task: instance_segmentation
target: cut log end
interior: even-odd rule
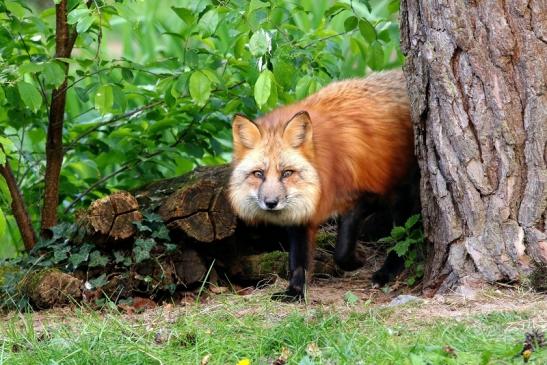
[[[30,272],[20,284],[21,291],[29,298],[31,302],[36,308],[43,309],[66,305],[72,300],[76,300],[82,297],[82,281],[72,276],[55,269],[46,269],[40,271]]]
[[[207,169],[198,169],[184,182],[179,182],[180,187],[163,201],[158,212],[167,225],[169,229],[182,232],[186,235],[200,242],[208,243],[221,240],[230,236],[235,232],[237,221],[235,214],[233,213],[226,196],[225,189],[230,170],[226,165]]]
[[[86,228],[87,234],[92,241],[99,245],[105,245],[127,240],[135,234],[136,230],[132,222],[142,220],[142,215],[139,210],[139,206],[137,201],[129,192],[117,192],[107,197],[94,201],[80,219],[80,223]]]

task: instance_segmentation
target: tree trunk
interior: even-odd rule
[[[547,263],[546,209],[547,203],[547,8],[544,0],[519,1],[515,0],[494,1],[402,0],[401,5],[401,35],[403,52],[407,55],[405,69],[415,126],[416,150],[422,175],[421,190],[425,235],[433,248],[426,267],[425,288],[444,291],[466,284],[467,279],[491,282],[516,281],[528,272],[532,263]]]
[[[64,153],[62,140],[68,76],[68,71],[69,65],[65,63],[65,78],[63,83],[56,89],[52,91],[46,146],[46,161],[44,199],[41,215],[41,227],[42,235],[57,223],[57,209],[59,201],[59,182]],[[71,35],[67,21],[68,9],[68,5],[67,0],[62,0],[56,6],[56,52],[55,56],[58,58],[70,58],[77,34],[75,29]]]

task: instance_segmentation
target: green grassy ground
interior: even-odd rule
[[[503,298],[493,298],[492,304],[465,302],[460,305],[426,303],[405,305],[391,308],[371,304],[360,300],[355,303],[332,306],[283,304],[271,302],[266,292],[247,296],[219,295],[207,304],[163,307],[140,314],[126,315],[114,312],[102,313],[82,309],[58,311],[41,314],[22,314],[2,319],[0,331],[0,364],[239,364],[270,364],[286,358],[288,364],[522,364],[521,350],[525,332],[534,327],[546,330],[545,306],[519,299],[519,305],[508,304],[509,311],[496,307]],[[547,364],[547,347],[532,353],[529,364]]]

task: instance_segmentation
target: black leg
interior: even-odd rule
[[[404,266],[404,258],[397,255],[396,251],[391,251],[386,258],[381,268],[372,274],[372,279],[373,283],[378,285],[378,286],[382,287],[392,280],[403,270]]]
[[[362,197],[352,209],[339,218],[337,241],[335,249],[335,262],[340,268],[346,271],[353,271],[363,266],[363,262],[356,256],[355,250],[357,238],[359,234],[360,223],[365,216],[371,212],[376,205],[377,201],[376,197],[370,193]]]
[[[289,286],[285,291],[276,293],[273,294],[272,299],[277,300],[290,302],[301,301],[304,297],[304,292],[306,281],[306,272],[309,268],[309,252],[308,231],[307,226],[294,226],[287,229],[290,247],[289,256]]]

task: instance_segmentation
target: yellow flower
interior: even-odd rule
[[[243,358],[245,359],[241,359],[237,364],[238,365],[250,365],[251,363],[251,361],[247,358]]]

